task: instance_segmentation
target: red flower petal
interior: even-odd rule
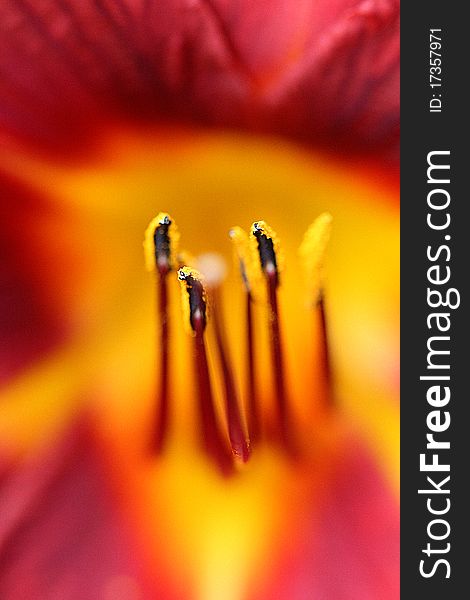
[[[21,0],[0,5],[0,19],[5,29],[0,42],[0,67],[5,81],[0,94],[0,121],[9,132],[38,140],[70,141],[70,135],[91,134],[96,122],[109,117],[162,120],[169,118],[212,125],[233,126],[337,143],[337,137],[375,146],[395,140],[398,132],[399,0],[344,0],[324,1],[302,0],[294,7],[286,0],[263,1],[199,0],[126,1],[88,0]]]
[[[308,507],[313,506],[314,502],[307,502],[304,514],[300,516],[296,534],[290,532],[291,548],[281,550],[280,565],[274,565],[274,575],[266,592],[257,591],[256,598],[266,600],[282,599],[297,600],[312,598],[319,600],[399,600],[399,513],[398,504],[369,456],[352,439],[348,452],[343,454],[329,483],[321,511],[314,515],[308,514]]]
[[[45,218],[50,218],[50,212],[45,201],[36,194],[11,179],[0,176],[0,281],[0,385],[6,381],[21,369],[52,348],[64,339],[66,327],[64,322],[54,309],[54,304],[44,280],[44,274],[55,267],[46,258],[47,251],[41,244],[41,238],[37,236]]]
[[[5,469],[0,488],[0,597],[5,600],[39,599],[44,600],[113,600],[118,599],[169,598],[173,597],[162,581],[156,591],[146,572],[144,554],[118,507],[116,497],[106,479],[105,471],[93,434],[84,422],[70,430],[63,441],[41,455],[28,459],[25,464]]]

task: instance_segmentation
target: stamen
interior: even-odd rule
[[[304,236],[303,241],[299,249],[299,253],[302,259],[306,278],[309,304],[312,303],[318,314],[320,337],[320,359],[323,373],[324,389],[324,395],[327,399],[328,404],[332,404],[332,379],[325,303],[324,286],[324,260],[327,246],[330,238],[332,225],[332,216],[328,213],[322,213],[310,226]]]
[[[304,269],[307,292],[308,302],[317,305],[320,301],[322,294],[324,275],[324,260],[328,243],[330,238],[332,225],[332,216],[328,213],[321,213],[309,227],[306,232],[299,250]]]
[[[247,384],[246,390],[247,404],[247,418],[248,432],[251,444],[254,445],[259,441],[260,435],[260,422],[258,404],[255,368],[254,328],[253,319],[253,279],[254,281],[252,254],[250,251],[249,237],[245,231],[239,227],[234,227],[229,231],[229,235],[234,245],[238,264],[245,291],[246,346],[246,362]]]
[[[244,286],[247,292],[253,295],[258,282],[256,276],[257,269],[253,258],[253,254],[248,234],[241,228],[236,226],[235,226],[229,230],[229,236],[233,244],[241,275]]]
[[[201,423],[202,439],[206,451],[215,461],[224,475],[229,475],[233,469],[232,457],[220,432],[216,417],[205,344],[204,332],[207,324],[207,297],[200,273],[194,269],[183,267],[177,272],[181,284],[184,312],[186,316],[186,323],[194,338],[194,362]]]
[[[211,320],[213,324],[217,349],[221,366],[224,387],[226,416],[229,436],[233,453],[245,462],[249,459],[249,448],[242,422],[234,378],[229,358],[227,346],[224,334],[225,330],[221,308],[220,286],[226,276],[226,263],[220,255],[213,253],[206,253],[199,256],[196,264],[204,276],[204,281],[211,299]]]
[[[158,309],[160,328],[159,338],[160,356],[158,403],[154,434],[151,441],[152,453],[158,454],[163,451],[169,428],[169,334],[168,301],[168,288],[167,275],[174,267],[174,258],[178,236],[176,227],[168,214],[160,212],[151,222],[146,230],[144,244],[147,267],[151,270],[156,270],[158,274],[157,284],[158,288]]]
[[[278,421],[280,432],[285,442],[287,442],[289,426],[289,414],[284,375],[284,363],[277,294],[277,289],[279,285],[279,256],[276,252],[278,244],[276,235],[264,221],[258,221],[253,224],[252,233],[257,242],[259,256],[262,270],[266,279],[268,300],[270,312],[269,321],[271,345],[271,359],[277,403]]]

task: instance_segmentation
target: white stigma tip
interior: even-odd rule
[[[219,254],[213,253],[206,253],[197,257],[196,264],[197,269],[203,274],[207,287],[214,287],[220,284],[225,278],[227,270],[226,262]]]

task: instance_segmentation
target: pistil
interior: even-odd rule
[[[271,358],[272,370],[277,409],[279,433],[286,442],[288,435],[290,417],[285,382],[284,360],[277,292],[280,281],[278,259],[274,246],[275,234],[263,220],[253,223],[252,234],[257,241],[258,252],[261,265],[261,269],[266,281],[269,312],[269,319]]]

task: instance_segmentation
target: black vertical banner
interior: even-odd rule
[[[470,398],[465,382],[470,369],[470,335],[468,306],[470,270],[468,266],[470,237],[469,218],[470,194],[466,184],[470,175],[468,139],[469,132],[467,82],[469,70],[468,23],[464,15],[464,3],[429,0],[423,3],[402,1],[401,58],[401,178],[401,309],[402,331],[401,362],[402,381],[401,396],[401,598],[406,599],[459,599],[469,597],[470,563]]]

